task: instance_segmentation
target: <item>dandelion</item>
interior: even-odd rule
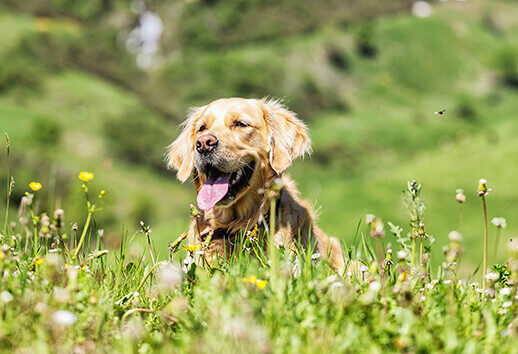
[[[5,304],[11,302],[14,298],[12,294],[10,292],[6,291],[2,291],[0,294],[0,301]]]
[[[448,235],[448,237],[451,242],[455,242],[458,243],[462,242],[462,235],[457,231],[451,231]]]
[[[161,286],[166,289],[176,289],[180,287],[182,283],[183,279],[183,274],[180,268],[175,264],[169,262],[165,265],[159,268],[158,277]]]
[[[493,254],[493,259],[497,257],[496,256],[500,239],[500,236],[501,230],[506,228],[507,227],[507,223],[505,218],[501,217],[495,217],[491,220],[492,224],[496,226],[496,233]]]
[[[89,172],[83,171],[79,173],[78,178],[83,181],[86,182],[87,182],[93,179],[94,178],[94,174]]]
[[[52,316],[53,321],[57,324],[60,325],[67,327],[73,325],[77,320],[77,316],[70,312],[68,311],[60,310],[55,312]]]
[[[29,184],[29,188],[34,191],[39,191],[42,187],[41,183],[37,182],[34,182],[34,181]]]
[[[194,244],[186,245],[182,245],[183,248],[190,253],[193,253],[202,247],[197,243],[192,243]]]

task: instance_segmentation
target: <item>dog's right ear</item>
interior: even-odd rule
[[[194,135],[194,122],[201,114],[205,107],[199,107],[195,108],[192,108],[188,117],[182,124],[183,130],[176,140],[168,146],[166,160],[168,168],[173,168],[177,170],[177,177],[182,183],[186,181],[192,173],[194,165],[194,143],[193,139]]]

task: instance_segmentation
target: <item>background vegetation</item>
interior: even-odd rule
[[[406,212],[400,201],[407,180],[417,179],[423,183],[427,232],[435,237],[434,251],[439,252],[451,230],[457,228],[459,216],[454,189],[463,188],[467,196],[462,229],[466,251],[463,264],[470,273],[481,258],[482,225],[480,200],[474,195],[478,178],[485,177],[493,191],[488,200],[489,216],[507,216],[509,226],[502,232],[505,238],[517,233],[518,227],[511,217],[517,213],[518,135],[518,33],[517,2],[503,0],[432,3],[432,14],[424,18],[411,14],[412,1],[210,1],[147,1],[145,6],[162,19],[163,33],[151,67],[137,65],[137,52],[128,50],[127,40],[143,12],[142,3],[119,0],[76,1],[45,0],[0,1],[0,129],[10,134],[12,147],[12,173],[16,179],[13,203],[13,216],[30,180],[39,180],[44,186],[40,193],[40,210],[65,208],[67,224],[84,219],[80,186],[70,183],[80,170],[94,171],[96,181],[107,189],[103,212],[96,216],[96,222],[106,230],[106,240],[118,245],[124,230],[137,231],[139,219],[153,226],[153,239],[164,258],[168,241],[176,238],[188,225],[188,206],[195,198],[191,185],[180,185],[162,163],[164,147],[175,138],[187,108],[224,96],[260,97],[268,95],[282,98],[310,127],[315,152],[312,157],[296,163],[291,171],[304,195],[316,204],[322,228],[349,243],[353,241],[358,221],[369,212],[380,216],[407,228]],[[502,246],[497,259],[502,261],[506,253]],[[6,185],[5,174],[1,174],[0,185]],[[446,108],[444,116],[433,113]],[[431,261],[440,264],[439,256]]]

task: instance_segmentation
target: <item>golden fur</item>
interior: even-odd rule
[[[264,224],[263,219],[268,213],[270,202],[268,194],[263,192],[275,178],[282,178],[283,186],[278,204],[275,240],[276,245],[282,244],[287,248],[294,247],[299,242],[305,247],[311,242],[324,259],[328,257],[334,268],[342,273],[344,269],[344,259],[339,241],[332,237],[328,237],[315,223],[315,216],[309,204],[301,199],[293,181],[284,172],[290,165],[293,160],[309,152],[311,148],[306,126],[290,111],[276,100],[258,99],[227,98],[215,101],[203,107],[194,108],[183,124],[183,130],[179,136],[168,148],[168,165],[176,169],[178,178],[182,183],[192,175],[197,194],[207,179],[200,167],[200,159],[195,148],[196,141],[202,134],[211,134],[217,137],[219,144],[214,156],[218,169],[230,173],[254,160],[255,168],[247,187],[243,188],[231,202],[225,205],[218,205],[200,215],[198,227],[193,220],[189,230],[189,242],[202,242],[202,236],[216,230],[224,229],[228,237],[213,239],[205,257],[212,261],[216,256],[225,256],[225,250],[231,249],[231,243],[227,240],[236,232],[250,230],[256,225],[260,228]],[[237,126],[237,121],[246,123],[245,127]]]

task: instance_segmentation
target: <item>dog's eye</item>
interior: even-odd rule
[[[202,132],[202,131],[206,130],[206,126],[204,125],[203,125],[198,128],[198,132]]]
[[[235,124],[236,127],[245,127],[249,126],[248,124],[242,121],[237,121]]]

